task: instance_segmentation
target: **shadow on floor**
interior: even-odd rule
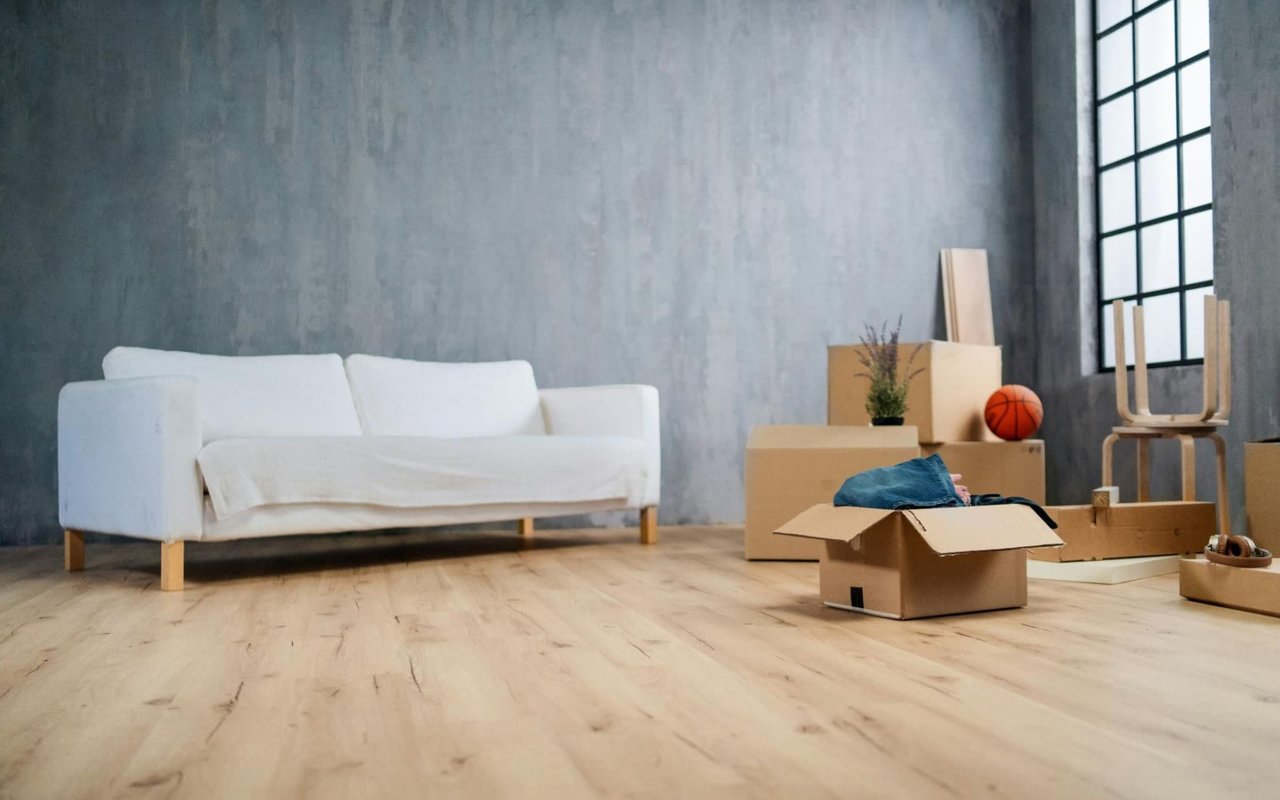
[[[400,564],[559,550],[632,542],[636,536],[630,529],[614,529],[537,532],[529,540],[502,531],[440,531],[416,530],[310,535],[218,542],[189,542],[185,550],[185,576],[188,582],[217,584],[241,580]],[[152,582],[159,578],[159,549],[156,543],[131,541],[89,547],[85,578],[95,582],[109,577],[107,570],[146,574]]]

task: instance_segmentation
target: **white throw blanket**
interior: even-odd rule
[[[638,504],[647,475],[644,441],[623,437],[531,436],[450,439],[370,436],[227,439],[210,442],[197,457],[216,516],[220,519],[260,506],[317,503],[346,503],[408,508],[514,503],[557,503],[625,499]]]

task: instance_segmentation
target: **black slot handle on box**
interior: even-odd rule
[[[854,608],[863,608],[864,606],[863,587],[850,587],[850,606]]]

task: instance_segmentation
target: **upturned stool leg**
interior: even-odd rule
[[[1114,485],[1113,480],[1113,458],[1114,446],[1119,437],[1117,433],[1111,433],[1104,439],[1102,451],[1102,486],[1109,486]]]
[[[1137,493],[1138,502],[1145,502],[1149,500],[1150,492],[1150,455],[1149,440],[1145,438],[1140,438],[1136,440],[1137,448],[1137,457],[1136,461],[1138,482]]]
[[[1196,497],[1196,471],[1195,438],[1186,434],[1179,434],[1177,438],[1180,444],[1181,454],[1181,465],[1182,501],[1194,501]]]
[[[1208,436],[1214,443],[1216,454],[1218,521],[1219,519],[1219,534],[1230,535],[1232,532],[1230,524],[1230,500],[1227,483],[1226,460],[1226,443],[1219,434],[1215,433]]]

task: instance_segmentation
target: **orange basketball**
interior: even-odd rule
[[[1003,386],[991,395],[985,406],[984,417],[987,427],[999,438],[1009,441],[1018,441],[1029,437],[1035,433],[1043,419],[1043,406],[1038,396],[1030,389],[1021,385],[1011,384]]]

